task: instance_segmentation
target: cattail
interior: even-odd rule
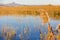
[[[48,24],[48,32],[52,32],[51,31],[53,32],[52,27],[51,28],[50,24]]]
[[[48,32],[46,38],[46,40],[53,40],[51,39],[55,40],[55,36],[51,26],[50,27],[50,23],[48,27]]]
[[[41,30],[40,33],[40,40],[43,40],[43,36]]]
[[[60,40],[60,34],[57,34],[56,37],[57,40]]]
[[[57,30],[60,34],[60,24],[58,24],[57,29]]]
[[[59,40],[60,40],[60,24],[58,24],[57,29],[57,33],[56,31],[57,35],[56,33],[56,39]]]

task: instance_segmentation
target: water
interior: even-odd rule
[[[16,16],[18,17],[14,16],[1,16],[0,19],[0,33],[2,29],[2,27],[6,27],[13,28],[16,32],[16,36],[12,38],[14,39],[12,40],[20,40],[21,38],[20,39],[20,34],[22,34],[23,36],[22,40],[29,40],[27,39],[34,40],[40,40],[40,33],[39,29],[44,33],[48,32],[47,31],[48,24],[46,23],[45,25],[41,25],[43,24],[41,18],[38,16],[35,17],[31,16],[25,16],[27,17],[19,16],[20,17]],[[55,29],[56,28],[59,23],[60,25],[60,20],[55,20],[51,18],[50,17],[50,22],[51,26]],[[0,40],[4,40],[5,39],[1,36],[0,36]],[[24,30],[28,30],[26,34],[24,35]],[[0,34],[1,35],[1,32]]]

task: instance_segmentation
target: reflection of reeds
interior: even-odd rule
[[[19,36],[20,38],[20,40],[29,40],[29,27],[25,27],[22,32],[21,32]],[[27,26],[26,24],[25,26]]]
[[[60,40],[60,25],[56,26],[58,27],[57,30],[58,31],[55,35],[54,31],[55,33],[56,31],[55,32],[49,23],[48,26],[48,32],[46,34],[42,33],[42,32],[39,27],[38,30],[40,33],[40,38],[38,39],[43,40],[53,40],[51,39],[56,40]],[[1,33],[2,31],[2,35],[5,39],[6,40],[13,40],[13,37],[17,36],[16,35],[16,31],[12,28],[8,27],[10,28],[6,27],[3,27]],[[20,40],[30,40],[29,36],[30,32],[30,28],[28,27],[26,27],[22,30],[24,31],[21,31],[20,35],[18,36],[20,36]],[[27,26],[26,24],[25,26]],[[35,30],[36,30],[36,29],[35,28]],[[32,30],[31,29],[31,31],[32,31]],[[32,36],[33,36],[33,35],[32,34]]]
[[[14,29],[6,28],[8,27],[3,27],[2,30],[2,34],[5,39],[6,40],[11,40],[13,36],[15,36],[16,33]]]

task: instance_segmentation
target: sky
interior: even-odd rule
[[[0,3],[6,4],[14,2],[20,4],[31,5],[45,5],[49,4],[56,5],[60,5],[60,0],[0,0]]]

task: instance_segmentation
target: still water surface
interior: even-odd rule
[[[29,38],[31,40],[40,40],[40,33],[39,29],[40,29],[42,33],[46,33],[47,31],[48,24],[47,22],[44,26],[41,19],[39,16],[34,17],[32,16],[25,16],[27,17],[19,16],[20,17],[16,16],[1,16],[0,19],[0,31],[1,33],[2,27],[12,27],[14,31],[15,29],[16,33],[16,36],[12,39],[15,40],[20,40],[20,36],[19,36],[21,32],[23,35],[23,40],[27,40]],[[57,20],[50,18],[50,24],[54,30],[55,28],[56,30],[57,25],[60,24],[60,20]],[[27,37],[26,35],[24,36],[23,32],[24,34],[24,32],[24,29],[27,29],[28,30]],[[0,37],[0,40],[4,40],[4,38],[2,37]],[[0,35],[1,35],[2,34],[0,34]]]

